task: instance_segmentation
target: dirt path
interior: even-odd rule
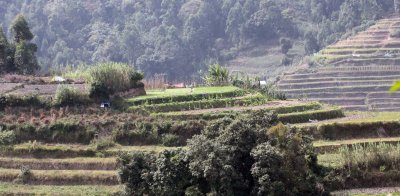
[[[275,108],[285,106],[290,106],[303,104],[310,103],[310,102],[299,101],[295,100],[289,100],[287,101],[272,101],[262,105],[257,106],[253,106],[241,107],[240,106],[225,108],[220,108],[204,109],[200,110],[184,111],[183,111],[179,113],[186,114],[193,114],[212,113],[218,113],[228,111],[236,111],[255,110],[266,109],[271,108]]]
[[[387,194],[391,193],[400,192],[400,187],[383,187],[379,188],[371,188],[357,189],[353,189],[341,191],[337,191],[332,193],[332,195],[336,195],[338,196],[345,195],[362,194]]]

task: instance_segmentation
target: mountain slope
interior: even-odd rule
[[[324,65],[306,73],[293,73],[284,75],[278,83],[278,87],[283,91],[291,98],[297,98],[313,100],[317,100],[324,103],[340,105],[349,110],[365,110],[388,111],[396,111],[400,109],[400,93],[388,94],[389,89],[396,80],[400,79],[400,17],[394,16],[389,18],[380,20],[377,23],[366,30],[348,38],[340,41],[322,50],[314,56],[318,63]]]

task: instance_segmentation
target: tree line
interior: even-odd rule
[[[10,43],[4,33],[3,29],[0,26],[0,73],[8,73],[10,72],[22,74],[33,74],[39,67],[35,54],[37,50],[36,44],[29,42],[33,39],[33,35],[30,30],[27,22],[22,15],[17,15],[13,21],[11,28],[14,40]]]
[[[10,26],[14,17],[19,13],[24,14],[29,22],[34,36],[31,42],[38,45],[38,59],[44,72],[53,69],[55,65],[79,64],[84,63],[90,64],[103,61],[111,61],[128,63],[135,66],[147,74],[166,73],[169,79],[187,79],[198,74],[198,70],[206,70],[208,65],[215,62],[223,63],[236,57],[244,49],[267,44],[279,44],[270,41],[286,39],[281,43],[283,52],[287,52],[291,45],[289,41],[299,40],[304,42],[306,52],[310,54],[337,40],[345,33],[362,24],[369,25],[368,21],[372,21],[394,12],[394,1],[381,0],[257,0],[130,0],[52,1],[41,0],[33,1],[10,1],[0,0],[0,17],[3,21],[3,28]],[[6,34],[11,36],[11,29]]]

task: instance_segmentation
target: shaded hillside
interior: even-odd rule
[[[313,53],[323,46],[336,40],[344,33],[360,25],[365,24],[393,11],[393,2],[385,0],[354,1],[350,0],[262,0],[258,1],[250,0],[109,0],[76,0],[66,1],[58,0],[16,1],[0,0],[0,17],[3,28],[9,27],[12,20],[19,12],[25,15],[35,36],[32,41],[38,46],[38,59],[45,72],[69,64],[77,65],[83,63],[90,64],[101,61],[111,61],[124,62],[137,66],[147,74],[166,73],[170,80],[181,79],[191,79],[193,75],[198,76],[197,72],[212,62],[218,61],[224,64],[228,61],[238,59],[238,67],[248,66],[240,64],[240,59],[246,59],[246,50],[263,46],[273,40],[279,40],[284,37],[295,42],[304,42],[303,47],[306,53]],[[279,53],[280,59],[273,61],[275,66],[279,64],[284,55]],[[273,44],[271,48],[279,48],[280,44]],[[288,58],[295,61],[295,57],[289,55]],[[260,50],[259,53],[268,53],[269,51]],[[13,36],[8,32],[8,37]]]
[[[389,90],[393,83],[400,78],[400,36],[397,34],[400,29],[400,18],[397,16],[378,21],[377,23],[366,30],[348,38],[327,47],[314,56],[316,60],[317,64],[323,65],[323,67],[313,69],[313,71],[308,73],[296,73],[285,75],[282,80],[278,83],[279,88],[288,94],[291,98],[300,98],[314,100],[318,100],[324,103],[342,105],[345,109],[356,110],[399,111],[400,107],[400,93],[388,94]]]

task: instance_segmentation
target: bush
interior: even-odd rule
[[[382,135],[392,137],[400,137],[400,121],[389,121],[387,122],[351,122],[333,123],[329,123],[301,128],[308,132],[313,134],[314,138],[318,139],[333,140],[347,139],[364,138],[368,138],[381,137]]]
[[[86,105],[90,103],[90,100],[87,94],[84,94],[75,89],[74,88],[62,85],[60,86],[59,86],[56,92],[54,99],[54,105],[63,107],[66,106]]]
[[[234,90],[236,91],[231,91],[220,93],[216,93],[198,94],[184,95],[180,95],[165,97],[158,97],[152,98],[142,99],[131,101],[129,102],[132,104],[137,106],[146,104],[149,105],[167,103],[176,102],[180,102],[197,101],[207,99],[217,99],[235,97],[243,96],[246,93],[242,90]]]
[[[35,140],[53,143],[57,142],[64,143],[79,143],[88,144],[94,138],[95,132],[93,128],[85,126],[78,124],[63,122],[56,122],[51,124],[37,128],[29,124],[13,125],[3,127],[7,130],[13,131],[15,135],[16,139],[15,139],[17,143],[24,142]]]
[[[162,143],[164,146],[171,147],[176,146],[180,146],[185,145],[180,142],[180,137],[178,135],[170,134],[166,134],[162,136]]]
[[[21,172],[18,176],[17,179],[14,180],[15,183],[23,184],[27,184],[33,177],[33,173],[32,173],[30,168],[27,166],[22,166],[21,168]]]
[[[281,65],[283,65],[287,66],[292,64],[293,63],[293,59],[292,59],[287,56],[285,56],[281,61]]]
[[[10,145],[15,143],[16,141],[16,136],[14,132],[12,131],[0,131],[0,145]]]
[[[113,142],[113,138],[109,137],[104,137],[100,138],[97,138],[91,141],[91,146],[92,146],[97,150],[105,150],[109,148],[114,147],[116,145],[114,141]]]
[[[265,86],[261,87],[260,92],[268,97],[273,98],[271,99],[285,100],[287,99],[286,94],[280,91],[274,86],[272,84],[268,84]]]
[[[251,97],[238,99],[233,98],[221,99],[203,100],[199,101],[183,102],[178,102],[161,104],[153,105],[137,106],[129,107],[130,111],[134,112],[139,111],[143,109],[150,112],[163,112],[180,111],[184,111],[196,109],[222,108],[236,106],[243,106],[258,105],[263,104],[268,101],[266,97],[262,95],[259,95]]]
[[[271,131],[265,130],[277,123],[276,115],[260,111],[236,120],[224,119],[212,124],[200,135],[196,135],[190,140],[186,150],[169,151],[167,150],[157,155],[138,153],[120,156],[118,162],[121,166],[119,172],[121,181],[125,186],[126,195],[182,195],[186,193],[190,195],[318,195],[322,194],[317,187],[318,174],[320,169],[317,165],[311,138],[293,129],[280,124]]]
[[[308,122],[311,120],[324,120],[336,118],[344,117],[344,112],[340,109],[330,109],[328,110],[320,110],[301,112],[295,113],[283,114],[279,115],[279,120],[285,123],[289,123],[293,124],[298,123],[303,123]]]
[[[50,103],[39,97],[34,95],[30,96],[23,96],[5,95],[0,95],[0,110],[4,110],[7,107],[38,107],[45,108],[50,106]]]
[[[113,93],[110,92],[110,89],[103,83],[97,82],[95,82],[91,84],[90,94],[89,97],[96,100],[100,100],[109,99],[109,95]]]
[[[89,81],[91,84],[96,83],[101,84],[107,87],[107,92],[111,94],[126,91],[137,85],[137,82],[143,78],[143,74],[134,71],[133,67],[126,64],[120,63],[99,63],[89,69],[89,73],[90,77]]]

